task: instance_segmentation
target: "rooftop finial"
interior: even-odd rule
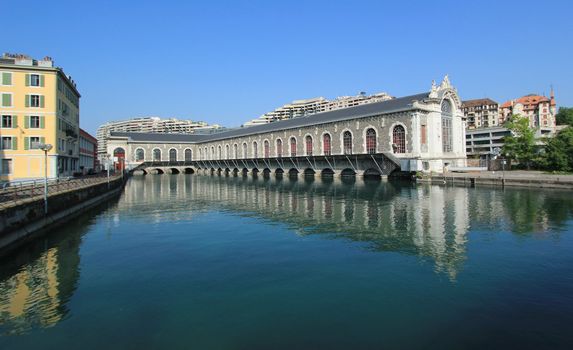
[[[440,88],[450,88],[451,86],[448,75],[447,73],[444,77],[444,78],[440,85]]]
[[[435,80],[432,80],[432,83],[430,92],[429,97],[432,98],[437,98],[438,96],[437,92],[438,88],[437,88]]]

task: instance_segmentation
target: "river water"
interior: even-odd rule
[[[435,349],[573,349],[573,193],[566,191],[449,187],[375,181],[232,178],[189,175],[152,175],[130,178],[120,199],[91,211],[0,261],[0,349]]]

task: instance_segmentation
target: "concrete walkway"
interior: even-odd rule
[[[441,174],[432,174],[429,180],[423,179],[420,182],[445,183],[458,183],[472,186],[481,185],[508,186],[536,187],[545,188],[562,188],[573,189],[573,174],[551,174],[540,171],[483,171],[479,172],[466,172],[462,173],[454,172],[448,172]]]

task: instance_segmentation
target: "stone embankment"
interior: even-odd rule
[[[450,172],[442,174],[435,174],[416,180],[419,182],[426,182],[434,184],[457,184],[469,186],[494,186],[498,187],[511,186],[538,188],[573,189],[573,175],[552,174],[536,171],[485,171],[481,172],[472,172],[462,173]]]
[[[104,202],[120,194],[126,180],[121,175],[108,178],[102,177],[49,183],[48,212],[45,214],[44,190],[43,186],[6,188],[0,191],[0,255],[43,233],[45,233],[50,229],[66,222],[88,209]]]

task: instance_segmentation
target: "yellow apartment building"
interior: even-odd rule
[[[26,55],[14,54],[4,54],[0,59],[0,113],[1,117],[0,132],[0,183],[43,178],[44,172],[45,155],[38,145],[49,144],[53,147],[47,154],[47,172],[49,178],[71,175],[79,170],[79,111],[80,95],[73,80],[60,68],[54,66],[54,62],[49,56],[37,61]]]

